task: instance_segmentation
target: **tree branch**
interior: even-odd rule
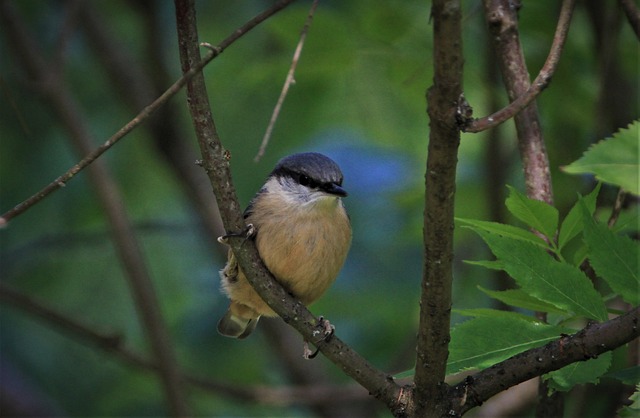
[[[245,225],[232,181],[229,163],[231,157],[229,152],[223,147],[217,132],[210,109],[204,76],[200,73],[187,84],[188,103],[194,124],[196,134],[203,158],[202,165],[208,175],[212,185],[226,230],[235,232],[244,230]],[[317,341],[317,332],[322,332],[322,325],[304,306],[285,291],[267,270],[259,256],[253,241],[239,238],[229,240],[229,244],[248,280],[268,305],[307,340],[312,342]],[[326,357],[340,367],[343,371],[370,391],[373,396],[383,401],[393,410],[402,409],[405,397],[401,395],[400,387],[394,383],[391,377],[374,367],[337,337],[333,336],[329,341],[318,341],[318,348]],[[175,0],[179,45],[182,68],[185,72],[200,62],[195,8],[193,0]],[[280,1],[275,7],[283,8],[293,0]]]
[[[367,399],[368,395],[359,385],[335,386],[324,384],[305,386],[282,387],[260,386],[232,385],[228,383],[183,373],[181,377],[183,381],[201,389],[240,400],[256,402],[267,405],[323,405],[329,402],[336,404],[347,404]],[[160,369],[157,363],[152,362],[135,352],[127,348],[123,336],[119,334],[106,334],[97,331],[44,305],[0,282],[0,302],[25,312],[73,337],[78,338],[80,342],[97,348],[130,366],[155,373],[159,373]]]
[[[165,29],[158,24],[157,10],[151,2],[133,2],[132,4],[140,19],[148,46],[145,55],[141,57],[132,53],[124,42],[119,42],[117,34],[111,30],[111,22],[101,13],[95,3],[81,2],[80,12],[82,26],[101,65],[110,77],[112,84],[133,112],[143,108],[155,98],[161,95],[166,85],[172,81],[162,58],[163,48],[157,48],[157,40]],[[180,102],[170,101],[160,108],[149,118],[147,126],[157,150],[184,187],[182,188],[194,206],[204,229],[202,233],[210,243],[215,243],[220,255],[226,255],[227,248],[215,241],[224,232],[216,202],[209,185],[201,169],[193,163],[199,158],[196,151],[191,145],[178,108]]]
[[[587,361],[605,352],[613,350],[631,341],[640,336],[640,307],[636,307],[625,314],[603,323],[591,324],[575,334],[568,336],[564,336],[543,346],[523,352],[475,374],[452,388],[452,407],[457,414],[462,414],[479,405],[496,394],[517,384],[530,379],[561,368],[577,361]]]
[[[282,105],[288,93],[289,87],[296,82],[294,76],[310,25],[313,19],[314,14],[320,0],[313,0],[313,2],[302,30],[292,60],[286,79],[275,107],[264,135],[258,152],[254,158],[254,161],[257,162],[261,159],[265,152],[269,142],[275,124],[279,116]]]
[[[477,133],[497,126],[515,116],[530,104],[548,86],[557,67],[567,35],[576,0],[564,0],[562,6],[553,41],[546,61],[533,83],[526,89],[516,96],[509,95],[511,103],[502,109],[484,118],[463,120],[462,131]],[[492,30],[493,36],[502,36],[505,31],[509,30],[509,26],[505,25],[505,15],[510,7],[493,7],[487,13],[487,19],[491,27],[496,29]],[[490,4],[485,1],[485,5]]]
[[[228,47],[264,20],[284,7],[293,0],[280,2],[266,11],[250,20],[236,30],[215,47],[210,47],[208,52],[197,64],[190,68],[172,85],[160,96],[99,147],[88,153],[82,160],[41,190],[2,215],[0,219],[0,227],[4,226],[13,218],[21,214],[53,192],[61,188],[78,173],[91,164],[105,152],[144,121],[154,112],[163,105],[186,85],[187,81],[197,74],[210,62],[219,55]],[[12,23],[7,14],[3,12],[3,16],[7,25]],[[31,51],[24,51],[20,53],[34,55]],[[44,84],[49,85],[48,76]],[[3,5],[7,2],[3,0],[1,4]],[[40,59],[37,55],[35,59]]]
[[[462,93],[462,73],[463,63],[462,40],[461,5],[459,0],[434,0],[431,12],[434,29],[434,84],[428,91],[427,97],[430,132],[425,180],[424,243],[425,249],[421,296],[414,397],[415,401],[414,409],[416,416],[444,416],[447,410],[445,376],[450,336],[450,316],[452,300],[453,224],[457,154],[461,136],[456,121],[456,105]]]
[[[524,96],[533,89],[546,87],[559,60],[570,23],[575,0],[563,0],[561,11],[550,53],[541,72],[532,86],[529,81],[529,74],[519,38],[518,11],[519,3],[514,3],[510,0],[484,0],[485,13],[496,54],[509,99],[513,102]],[[532,99],[514,118],[517,134],[519,151],[522,159],[527,197],[553,205],[553,194],[549,162],[536,104]],[[560,414],[563,404],[563,394],[549,396],[545,381],[540,380],[539,401],[537,407],[537,416],[554,416]],[[546,322],[546,313],[536,312],[536,317]]]
[[[155,358],[159,365],[162,383],[168,405],[173,415],[184,416],[188,414],[172,343],[158,302],[157,297],[145,260],[127,216],[119,189],[103,161],[98,161],[89,168],[89,179],[111,227],[112,237],[132,293],[138,313],[142,322]],[[69,138],[77,153],[81,155],[90,153],[92,140],[89,130],[76,102],[58,73],[49,71],[47,64],[43,59],[45,55],[31,38],[20,19],[8,2],[2,1],[0,5],[4,25],[15,49],[15,54],[28,74],[41,86],[40,92],[69,134]]]
[[[619,0],[619,3],[625,14],[629,22],[637,37],[640,39],[640,10],[634,2],[633,0]]]

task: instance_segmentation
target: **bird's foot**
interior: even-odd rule
[[[313,336],[315,337],[323,335],[312,344],[318,346],[318,344],[323,342],[327,342],[331,339],[335,332],[335,327],[327,320],[321,315],[319,318],[318,326],[321,330],[313,330]],[[303,350],[303,357],[308,360],[316,357],[319,352],[319,348],[316,348],[315,352],[309,348],[309,342],[305,340]]]
[[[256,232],[256,230],[253,224],[249,223],[243,231],[239,232],[229,233],[224,235],[217,238],[217,241],[223,244],[227,244],[229,238],[233,238],[242,237],[245,241],[250,238],[254,236]]]

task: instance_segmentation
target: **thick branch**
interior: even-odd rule
[[[502,109],[486,117],[478,119],[470,119],[463,122],[463,131],[468,132],[480,132],[497,126],[515,116],[530,104],[548,86],[557,67],[567,35],[575,3],[575,0],[564,0],[562,6],[559,18],[551,48],[544,65],[531,85],[523,92],[515,97],[510,96],[511,103]],[[488,20],[491,25],[497,25],[496,31],[501,32],[507,28],[501,24],[504,19],[503,13],[506,11],[502,8],[492,8],[492,12],[488,13]],[[489,3],[485,1],[485,6]]]
[[[636,307],[628,313],[603,323],[590,325],[574,335],[566,336],[545,345],[516,355],[476,374],[452,388],[453,408],[458,414],[462,414],[479,405],[496,394],[526,380],[561,368],[577,361],[585,361],[596,357],[601,354],[615,349],[627,343],[640,336],[640,308]]]
[[[509,98],[512,102],[527,92],[530,87],[529,76],[519,37],[518,20],[517,11],[510,0],[485,0],[484,5],[488,23],[497,57]],[[553,198],[548,159],[535,102],[531,102],[528,106],[515,116],[515,120],[520,153],[523,163],[527,196],[553,205]],[[564,0],[562,7],[562,15],[567,26],[557,32],[566,32],[575,0]],[[551,60],[556,62],[561,50],[556,50],[557,56]]]
[[[515,101],[533,88],[529,82],[529,74],[519,38],[518,11],[519,3],[515,3],[510,0],[484,0],[485,12],[503,79],[510,101]],[[519,151],[522,160],[527,197],[553,205],[553,195],[551,177],[548,157],[535,102],[532,102],[514,117],[516,127]],[[560,16],[551,50],[544,67],[552,71],[558,63],[576,0],[563,0]],[[549,396],[546,382],[541,380],[536,416],[553,416],[559,414],[563,403],[563,395]],[[546,313],[536,311],[536,317],[546,322]],[[540,76],[552,75],[541,71]],[[536,79],[533,86],[535,88],[540,80]],[[550,79],[543,79],[542,83],[547,83]]]
[[[461,14],[460,1],[454,0],[433,1],[432,14],[434,29],[434,85],[429,89],[427,97],[430,126],[430,133],[425,181],[424,240],[425,249],[421,299],[414,395],[416,416],[444,416],[447,408],[446,394],[444,381],[450,336],[450,323],[453,251],[453,223],[457,153],[460,140],[460,133],[456,123],[456,104],[462,93],[462,70],[463,66]]]
[[[203,158],[202,164],[210,179],[220,210],[222,219],[227,231],[242,231],[245,227],[240,208],[232,181],[229,163],[231,157],[229,152],[223,148],[212,117],[203,74],[199,74],[187,84],[188,102],[196,134]],[[322,328],[318,320],[298,301],[291,296],[279,285],[268,271],[260,258],[254,243],[250,240],[238,239],[231,239],[229,243],[249,281],[264,300],[288,323],[303,335],[307,341],[317,341],[317,334]],[[368,389],[373,396],[384,401],[392,409],[400,408],[404,399],[400,396],[400,389],[389,376],[374,367],[337,337],[333,336],[329,341],[322,341],[318,347],[322,353],[355,380]],[[179,47],[183,71],[188,71],[191,66],[199,64],[200,60],[195,9],[193,0],[175,0]],[[287,0],[278,3],[275,7],[283,8],[293,0]]]

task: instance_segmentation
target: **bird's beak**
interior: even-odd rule
[[[324,191],[330,194],[333,194],[341,197],[345,197],[349,195],[348,194],[345,189],[343,189],[340,185],[333,183],[329,183],[324,189]]]

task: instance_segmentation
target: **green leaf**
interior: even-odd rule
[[[503,318],[504,311],[495,309],[485,308],[474,308],[472,309],[453,309],[453,312],[457,313],[461,315],[466,316],[477,318],[481,317],[488,318]],[[527,315],[515,312],[509,312],[510,316],[518,318],[524,320],[537,323],[541,322],[541,321],[532,316]]]
[[[607,352],[600,355],[598,358],[589,360],[585,362],[579,362],[573,363],[558,370],[546,374],[545,377],[548,381],[548,386],[551,390],[560,391],[567,391],[579,384],[592,383],[597,384],[600,377],[610,368],[612,357],[612,352]]]
[[[510,225],[493,222],[469,219],[456,218],[456,221],[464,223],[468,225],[488,232],[495,233],[499,235],[531,242],[542,247],[547,248],[547,243],[541,238],[535,234],[527,230]]]
[[[511,306],[537,311],[550,313],[565,314],[569,313],[565,310],[559,309],[554,305],[538,299],[532,296],[520,289],[513,289],[502,291],[494,291],[482,288],[481,286],[477,286],[480,290],[489,296]]]
[[[455,373],[465,369],[478,368],[485,368],[526,350],[543,345],[557,338],[563,333],[570,332],[563,328],[525,319],[521,315],[510,312],[494,311],[496,313],[488,317],[481,316],[462,323],[454,327],[451,332],[451,342],[449,346],[449,360],[447,366],[447,374]]]
[[[506,205],[510,212],[516,217],[535,230],[543,234],[552,241],[558,228],[558,212],[556,208],[544,202],[532,199],[521,193],[511,186],[506,186],[510,189],[510,194],[506,201]]]
[[[602,376],[616,379],[627,385],[631,385],[635,386],[640,384],[640,366],[635,366],[620,370],[612,371]]]
[[[629,398],[632,402],[632,404],[628,406],[624,406],[622,409],[618,411],[618,416],[621,418],[637,418],[640,414],[640,385],[636,385],[635,391]]]
[[[583,222],[583,212],[580,205],[580,200],[577,200],[563,221],[559,232],[558,243],[559,249],[562,249],[569,241],[582,232],[584,223]],[[601,188],[601,183],[598,183],[592,192],[581,199],[587,206],[591,217],[595,211],[597,197]]]
[[[588,256],[589,262],[599,277],[605,280],[613,291],[621,295],[624,300],[634,305],[640,304],[640,282],[639,271],[640,261],[639,257],[640,249],[637,243],[626,236],[615,234],[604,225],[596,223],[594,219],[588,213],[587,206],[583,203],[584,223],[584,233],[585,241],[589,249]]]
[[[504,270],[504,265],[500,262],[496,260],[490,261],[491,260],[477,261],[473,261],[465,260],[464,262],[467,264],[480,266],[488,269],[495,270]]]
[[[504,269],[518,284],[525,292],[536,298],[550,303],[559,308],[585,317],[603,321],[607,320],[607,312],[601,297],[594,288],[590,280],[576,267],[555,260],[541,248],[531,243],[476,230],[489,246],[493,253],[504,265]]]
[[[639,171],[640,125],[639,121],[635,121],[626,128],[618,131],[611,137],[592,145],[583,155],[580,159],[562,168],[566,173],[574,174],[593,173],[598,180],[616,185],[636,195],[640,194],[639,179]]]

